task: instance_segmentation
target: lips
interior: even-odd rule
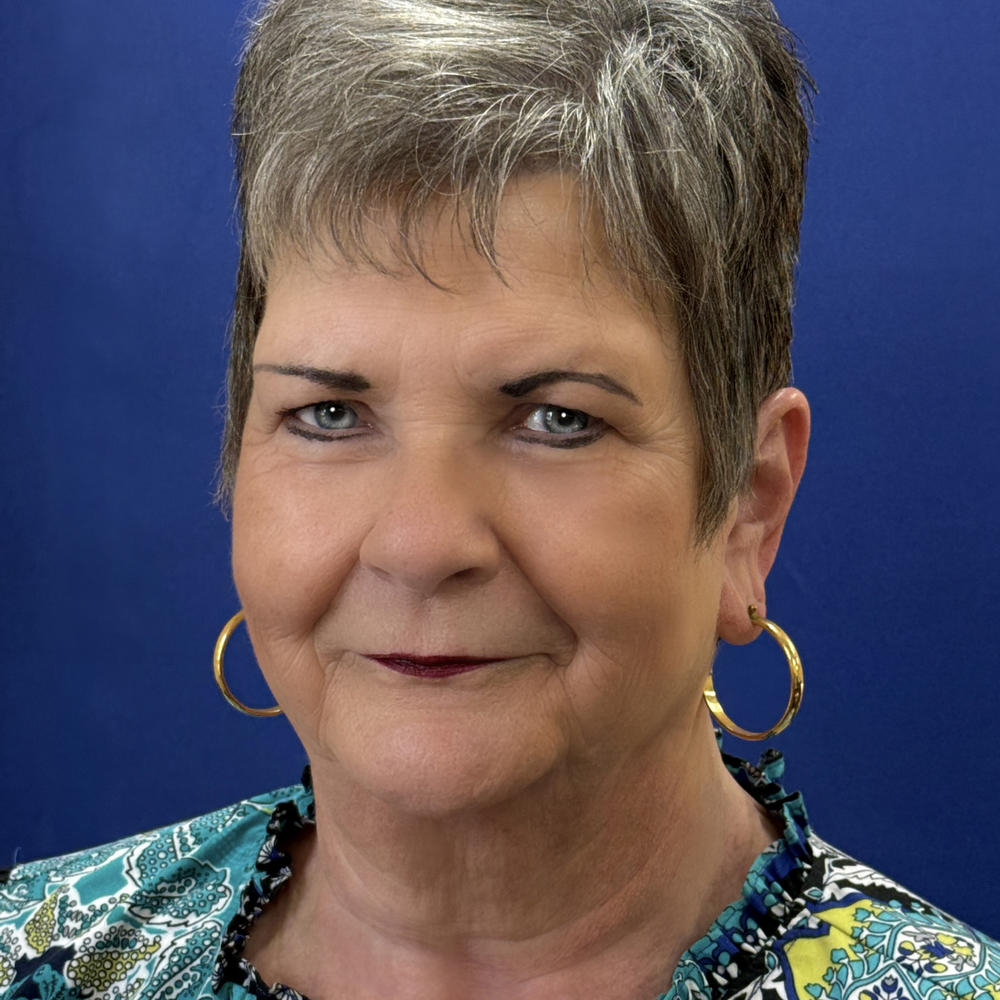
[[[427,678],[444,677],[475,670],[495,663],[502,662],[502,658],[488,658],[484,659],[462,656],[441,655],[431,656],[420,656],[412,654],[369,654],[368,658],[399,673]]]

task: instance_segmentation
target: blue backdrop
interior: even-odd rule
[[[0,650],[2,669],[0,865],[66,851],[179,819],[296,779],[305,758],[285,722],[240,717],[222,701],[210,677],[210,653],[217,630],[238,605],[229,575],[227,526],[211,504],[224,368],[224,338],[236,253],[227,111],[243,29],[239,3],[35,0],[7,6],[2,21],[2,262],[2,572]],[[814,436],[809,466],[769,588],[769,611],[798,641],[808,674],[805,706],[793,728],[776,742],[790,757],[789,783],[804,788],[817,831],[963,918],[1000,937],[997,759],[998,440],[998,129],[1000,9],[994,0],[781,0],[781,13],[802,38],[820,88],[804,230],[795,352],[796,380],[814,403]],[[717,669],[720,691],[744,724],[766,724],[780,709],[787,681],[778,649],[765,640],[723,654]],[[247,702],[268,702],[245,643],[229,654],[234,686]]]

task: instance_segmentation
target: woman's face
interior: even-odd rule
[[[426,224],[427,270],[445,291],[416,274],[402,277],[289,255],[275,262],[254,357],[255,383],[243,439],[234,500],[234,573],[260,666],[317,769],[407,809],[432,816],[503,800],[558,771],[613,767],[688,737],[700,718],[700,691],[712,657],[724,570],[725,530],[709,545],[694,545],[698,441],[692,405],[672,319],[658,325],[621,290],[593,251],[586,265],[573,185],[554,174],[512,184],[502,206],[498,247],[506,283],[460,241],[447,214]],[[496,661],[460,672],[406,663],[405,657]]]

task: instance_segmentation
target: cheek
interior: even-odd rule
[[[670,476],[670,470],[662,467],[621,469],[613,477],[592,478],[584,489],[562,490],[535,510],[535,529],[521,536],[515,556],[548,606],[571,628],[577,640],[573,661],[567,665],[566,690],[570,693],[578,720],[606,718],[609,713],[634,719],[650,716],[649,727],[661,724],[661,714],[698,699],[711,660],[722,582],[722,562],[715,551],[695,548],[693,543],[694,495],[689,476]],[[555,519],[538,518],[537,509],[560,512]],[[539,485],[535,493],[544,498],[545,490]]]
[[[302,472],[286,468],[256,470],[252,458],[241,465],[235,485],[233,504],[233,577],[244,608],[258,635],[299,636],[309,633],[320,616],[326,612],[340,587],[356,562],[357,537],[362,530],[357,517],[358,504],[345,502],[342,490],[301,482]]]
[[[527,484],[518,505],[520,530],[512,531],[508,546],[532,568],[529,574],[552,606],[588,623],[598,623],[611,633],[657,633],[678,603],[704,601],[712,568],[693,545],[694,492],[687,469],[673,469],[668,463],[651,461],[643,465],[621,463],[599,475],[584,476],[577,483],[538,480]]]

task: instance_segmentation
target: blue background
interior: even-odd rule
[[[2,73],[0,463],[2,721],[0,725],[0,864],[60,853],[167,823],[297,779],[305,757],[285,721],[242,718],[222,701],[210,677],[210,652],[217,630],[238,605],[229,575],[227,526],[211,503],[224,375],[224,341],[236,255],[227,114],[243,27],[236,0],[82,4],[37,0],[6,6],[0,29]],[[803,239],[795,360],[796,380],[814,404],[811,460],[769,588],[769,611],[798,641],[808,674],[805,706],[790,732],[775,741],[790,757],[789,784],[803,788],[819,833],[994,936],[1000,936],[997,761],[998,430],[998,116],[1000,11],[995,0],[782,0],[781,13],[802,38],[820,88]],[[778,649],[764,638],[751,647],[722,652],[717,684],[731,712],[747,725],[766,725],[780,710],[787,680]],[[270,703],[242,638],[227,660],[235,689],[250,703]]]

